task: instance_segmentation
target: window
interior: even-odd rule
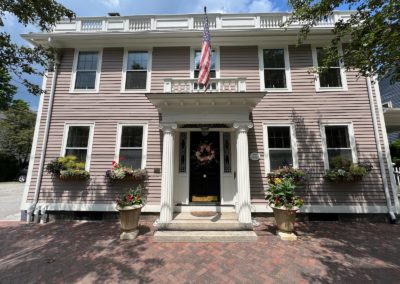
[[[197,49],[194,53],[194,78],[198,78],[199,76],[200,61],[201,55],[201,51]],[[216,55],[215,50],[212,50],[211,64],[210,73],[210,78],[216,78]],[[204,90],[204,86],[202,84],[194,83],[194,89],[197,90]],[[209,87],[212,90],[216,90],[217,86],[216,87],[216,83],[211,83]]]
[[[84,162],[86,170],[88,170],[90,162],[90,158],[91,146],[93,138],[92,139],[93,131],[93,125],[89,124],[81,125],[71,125],[67,124],[65,129],[64,136],[64,144],[62,152],[62,156],[73,155],[77,157],[79,161]]]
[[[323,134],[322,132],[324,146],[325,166],[328,170],[332,165],[332,161],[335,157],[340,156],[352,162],[356,162],[355,151],[355,144],[353,136],[349,135],[352,133],[352,128],[351,124],[347,125],[324,125],[323,128]]]
[[[145,146],[146,130],[146,125],[119,125],[119,139],[116,156],[116,160],[120,163],[126,166],[132,167],[133,169],[137,169],[144,168],[145,166],[146,144]]]
[[[298,167],[297,158],[296,142],[293,134],[293,130],[291,125],[265,125],[264,128],[265,159],[266,171],[267,173],[286,166]]]
[[[229,132],[223,132],[223,150],[224,168],[224,173],[230,173],[232,172],[231,157],[231,133]]]
[[[147,88],[148,74],[149,55],[147,51],[129,51],[127,54],[126,72],[125,85],[125,90],[146,90]]]
[[[187,140],[187,132],[182,132],[180,133],[179,150],[179,172],[182,173],[186,173],[186,164]]]
[[[284,56],[284,49],[264,49],[263,52],[264,79],[264,87],[268,89],[269,88],[287,88],[286,77],[285,61]]]
[[[98,79],[97,80],[99,69],[99,61],[100,55],[98,51],[81,51],[77,53],[77,57],[75,66],[75,75],[74,90],[96,90],[98,86],[96,86]]]
[[[342,63],[338,61],[338,62],[334,63],[331,67],[323,69],[320,74],[316,75],[316,91],[334,91],[347,90],[347,82],[344,69]],[[324,48],[320,47],[312,48],[313,59],[313,63],[315,68],[322,66],[322,62],[323,62],[326,55]],[[342,50],[340,46],[337,53],[342,54]]]

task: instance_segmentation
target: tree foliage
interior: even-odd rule
[[[26,87],[29,92],[35,95],[41,94],[42,90],[36,85],[29,82],[24,76],[26,74],[35,74],[42,75],[38,68],[34,68],[34,63],[47,69],[48,65],[53,57],[54,50],[40,46],[34,47],[20,46],[13,42],[9,34],[0,30],[0,103],[0,110],[6,108],[10,102],[10,98],[15,94],[16,84],[11,79],[13,73],[16,79]],[[56,22],[66,17],[71,19],[75,16],[73,12],[62,5],[53,0],[0,0],[0,28],[4,27],[4,19],[7,13],[15,15],[20,23],[26,26],[29,24],[37,25],[42,31],[49,31],[55,26]]]
[[[14,100],[8,110],[2,112],[2,117],[0,120],[0,147],[1,151],[11,155],[18,159],[20,167],[26,166],[30,153],[34,130],[35,126],[36,114],[30,110],[28,104],[21,100]]]
[[[323,63],[323,67],[328,67],[339,60],[342,61],[347,69],[355,68],[359,70],[360,74],[364,76],[390,76],[392,83],[400,80],[400,0],[394,0],[289,0],[289,3],[293,9],[293,16],[286,24],[300,21],[303,25],[299,35],[299,43],[306,39],[311,27],[316,25],[318,21],[322,20],[328,16],[333,14],[333,11],[343,5],[348,5],[354,12],[348,20],[340,20],[335,24],[331,46],[326,47],[327,58]],[[346,48],[343,49],[343,55],[338,54],[337,49],[341,42],[346,42]]]

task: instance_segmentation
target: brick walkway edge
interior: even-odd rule
[[[141,222],[139,238],[132,241],[119,241],[119,224],[113,221],[93,222],[61,222],[42,225],[30,225],[14,222],[0,222],[0,283],[131,283],[330,283],[400,283],[400,226],[380,223],[301,222],[297,224],[298,241],[292,242],[283,242],[277,236],[272,218],[256,218],[261,224],[256,230],[259,241],[252,243],[153,243],[154,228],[151,221],[145,220]]]

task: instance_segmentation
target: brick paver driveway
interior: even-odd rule
[[[221,283],[236,282],[268,283],[273,282],[296,283],[317,282],[340,283],[400,283],[400,226],[385,224],[323,222],[298,223],[297,229],[299,239],[295,242],[284,242],[276,237],[272,219],[258,218],[263,226],[257,227],[258,241],[253,243],[153,243],[153,229],[151,221],[142,221],[141,226],[141,233],[135,241],[119,241],[118,222],[67,222],[42,225],[31,225],[9,222],[0,222],[0,283],[70,283],[74,282],[87,283],[145,282],[168,283],[195,282]]]

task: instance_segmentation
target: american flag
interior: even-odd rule
[[[198,83],[203,85],[205,86],[205,90],[207,89],[210,77],[211,61],[212,54],[210,37],[208,19],[206,12],[206,8],[205,10],[204,30],[203,32],[202,47],[200,59],[200,61]]]

